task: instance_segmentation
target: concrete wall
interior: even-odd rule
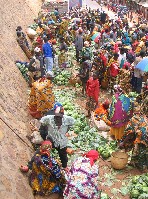
[[[25,31],[27,26],[32,23],[38,12],[41,6],[41,0],[0,0],[0,44],[1,44],[0,51],[0,119],[0,176],[0,199],[30,199],[34,198],[32,191],[29,186],[27,177],[22,174],[18,169],[21,164],[24,164],[30,159],[31,153],[30,149],[22,142],[6,124],[7,124],[29,144],[30,144],[25,136],[30,133],[29,124],[30,116],[28,115],[27,102],[28,97],[27,90],[27,85],[20,72],[16,67],[14,63],[15,60],[20,60],[24,61],[27,60],[26,56],[18,45],[16,41],[16,34],[15,30],[18,25],[21,25],[25,33]]]

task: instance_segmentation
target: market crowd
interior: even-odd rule
[[[68,161],[67,148],[67,131],[74,125],[75,121],[73,117],[64,114],[64,108],[60,102],[56,102],[53,90],[53,86],[54,72],[59,69],[66,70],[68,63],[68,56],[69,47],[73,46],[75,50],[75,54],[76,64],[79,68],[79,72],[73,75],[81,80],[82,90],[82,94],[86,99],[86,109],[90,118],[93,113],[96,120],[103,120],[110,128],[110,134],[118,143],[120,148],[127,150],[134,149],[132,160],[133,165],[141,169],[148,169],[148,128],[147,124],[148,120],[148,82],[147,78],[148,68],[148,27],[144,24],[135,24],[131,28],[125,15],[123,19],[116,15],[114,19],[110,18],[107,13],[99,9],[95,10],[80,8],[70,8],[69,13],[59,13],[58,8],[55,8],[54,12],[49,12],[48,8],[40,11],[32,26],[29,28],[27,33],[31,40],[31,46],[20,25],[16,28],[17,41],[29,60],[25,65],[28,69],[29,86],[31,90],[29,98],[29,111],[32,116],[40,120],[39,135],[41,139],[40,143],[33,142],[39,146],[31,160],[28,162],[28,166],[22,166],[21,171],[27,172],[31,169],[30,180],[30,184],[33,190],[34,194],[47,195],[53,193],[60,193],[65,199],[80,198],[98,199],[100,192],[98,186],[98,167],[95,163],[99,157],[99,153],[93,149],[75,160],[69,168],[67,165]],[[101,89],[106,89],[111,95],[112,99],[104,99],[104,103],[99,101]],[[60,158],[60,165],[51,154],[52,148],[56,149]],[[15,61],[18,63],[25,63],[21,61]]]

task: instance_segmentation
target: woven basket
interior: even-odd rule
[[[117,151],[115,152],[113,152],[111,156],[111,165],[114,169],[118,169],[119,170],[125,168],[127,164],[128,160],[128,154],[124,153],[126,152]]]

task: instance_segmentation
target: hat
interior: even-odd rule
[[[53,110],[56,110],[57,107],[62,107],[62,104],[58,102],[57,101],[54,105]]]
[[[34,50],[34,52],[40,52],[41,51],[40,48],[36,47]]]
[[[45,145],[51,148],[52,148],[52,143],[48,140],[46,140],[42,142],[41,146],[45,146]]]
[[[50,156],[50,152],[49,151],[52,147],[52,143],[48,140],[44,140],[46,141],[43,141],[41,146],[40,147],[40,151],[41,155],[46,155]]]

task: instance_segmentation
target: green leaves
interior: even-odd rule
[[[112,188],[111,193],[114,195],[118,195],[116,194],[120,193],[120,190],[115,188]]]
[[[120,192],[123,196],[127,195],[129,192],[128,188],[126,187],[121,187]]]

